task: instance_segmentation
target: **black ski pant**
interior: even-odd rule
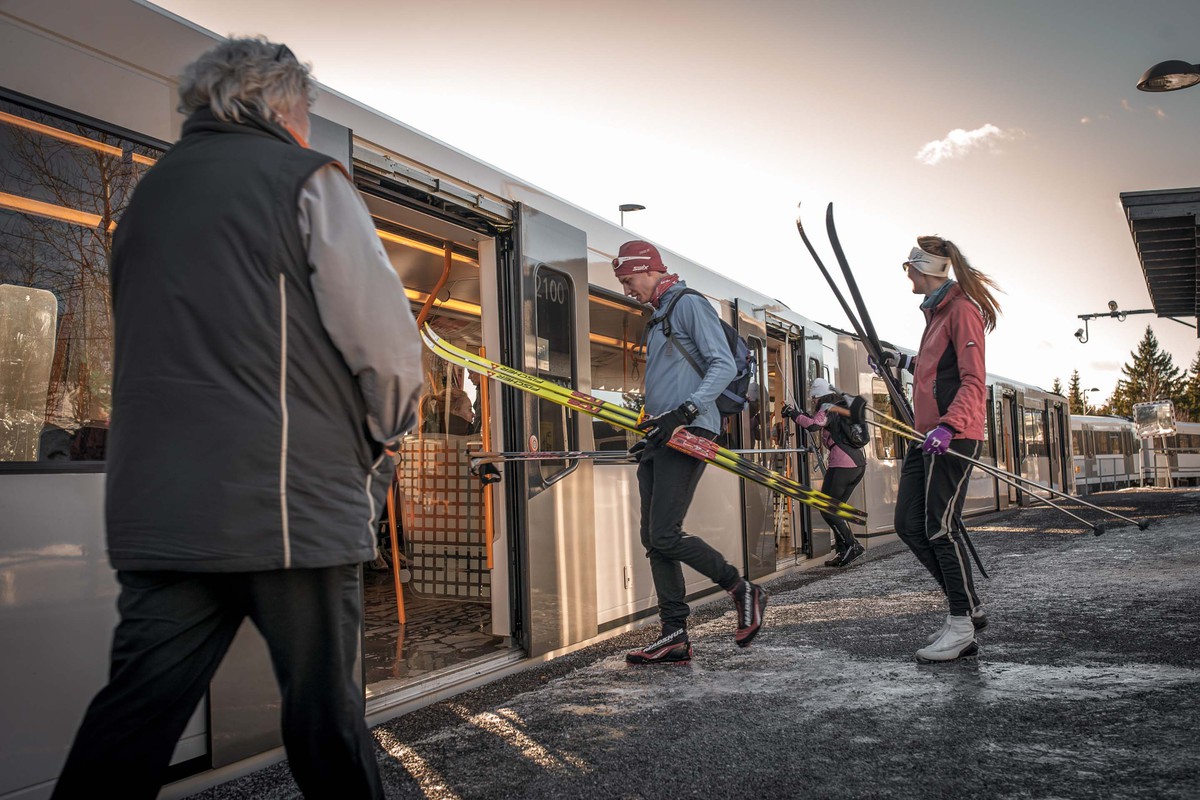
[[[949,454],[938,456],[924,455],[919,444],[914,443],[909,448],[902,466],[894,520],[897,533],[929,571],[947,596],[951,615],[968,615],[981,605],[974,583],[968,549],[953,521],[960,513],[966,498],[972,464]],[[978,456],[982,443],[977,440],[952,439],[950,446],[952,450],[974,458]]]
[[[831,467],[826,470],[820,491],[841,502],[848,502],[851,494],[864,477],[866,467]],[[837,543],[837,553],[845,553],[854,545],[856,541],[846,520],[825,511],[821,511],[821,516],[832,529]]]
[[[364,694],[355,681],[362,616],[361,586],[357,564],[324,568],[238,573],[190,573],[170,571],[118,571],[120,621],[114,634],[109,681],[90,704],[54,791],[54,798],[100,797],[155,798],[177,742],[244,619],[249,616],[266,640],[282,697],[282,732],[291,772],[306,797],[383,798],[373,739],[366,728]]]
[[[683,522],[706,464],[698,459],[664,446],[646,448],[637,471],[641,504],[640,537],[650,562],[662,623],[671,628],[685,627],[690,608],[685,601],[685,583],[682,565],[687,565],[727,590],[737,585],[740,579],[739,571],[727,561],[721,553],[701,539],[683,531]],[[714,435],[699,428],[689,428],[692,432],[710,439]]]

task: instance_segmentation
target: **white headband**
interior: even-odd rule
[[[950,264],[950,258],[928,253],[918,247],[913,247],[904,265],[911,265],[924,274],[944,278],[948,276]]]

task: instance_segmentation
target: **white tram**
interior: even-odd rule
[[[1143,460],[1142,441],[1136,437],[1136,426],[1130,419],[1116,416],[1076,415],[1071,418],[1072,453],[1075,488],[1080,495],[1097,491],[1140,485],[1142,481]],[[1153,457],[1148,450],[1145,457],[1147,466],[1153,471]]]
[[[102,506],[111,363],[107,255],[112,231],[137,180],[179,135],[173,76],[214,42],[215,36],[139,0],[13,0],[0,8],[0,356],[0,638],[6,645],[0,664],[0,798],[47,797],[87,702],[106,679],[117,586],[105,555]],[[635,466],[574,461],[509,464],[502,483],[485,488],[467,471],[466,446],[503,450],[626,449],[628,434],[498,385],[483,386],[427,353],[420,426],[404,441],[381,541],[386,557],[364,567],[363,687],[369,720],[375,723],[628,627],[655,612],[650,570],[639,543]],[[322,91],[313,109],[313,146],[339,158],[350,171],[414,307],[438,295],[431,322],[442,337],[487,356],[618,402],[640,403],[642,309],[622,296],[609,262],[629,232],[332,91]],[[887,396],[855,339],[663,248],[669,264],[747,336],[758,352],[760,400],[726,431],[731,447],[794,449],[795,431],[780,423],[779,409],[819,375],[886,408]],[[248,626],[239,636],[174,753],[174,779],[161,796],[178,797],[281,758],[274,683],[262,639]],[[706,472],[687,524],[755,579],[812,562],[830,551],[830,532],[807,510],[715,468]],[[987,460],[1063,489],[1068,484],[1066,400],[1033,387],[998,378],[991,380]],[[852,502],[870,511],[869,544],[889,535],[902,446],[890,433],[876,432],[867,479]],[[972,482],[969,511],[982,512],[1023,502],[1022,494],[978,472]],[[815,460],[801,453],[755,456],[814,486],[821,482]],[[698,597],[714,589],[691,572],[689,588]]]

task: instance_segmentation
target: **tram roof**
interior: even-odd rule
[[[1159,317],[1194,317],[1200,314],[1200,293],[1197,276],[1200,265],[1200,187],[1176,189],[1124,192],[1120,196],[1154,309]]]

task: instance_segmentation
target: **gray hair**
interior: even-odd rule
[[[245,114],[254,113],[269,121],[278,113],[286,113],[306,101],[311,104],[317,96],[309,65],[300,63],[286,46],[268,41],[264,36],[249,38],[231,38],[210,49],[184,69],[179,86],[180,105],[178,111],[189,114],[207,105],[217,118],[226,121],[242,122]]]

